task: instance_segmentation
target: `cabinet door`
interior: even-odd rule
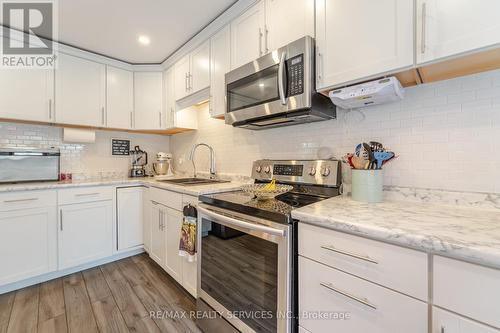
[[[459,316],[438,308],[433,307],[432,314],[432,333],[496,333],[500,333],[500,331]]]
[[[177,281],[182,284],[182,257],[179,256],[179,249],[180,235],[182,224],[182,219],[183,217],[181,212],[174,210],[170,208],[166,208],[166,253],[165,270]]]
[[[134,114],[135,118],[135,129],[143,129],[148,130],[161,129],[165,126],[163,118],[162,109],[163,77],[161,72],[134,72],[134,92],[135,110]]]
[[[105,125],[105,65],[64,54],[59,54],[58,65],[56,70],[55,83],[56,88],[55,92],[56,98],[55,108],[56,114],[56,120],[58,123],[101,127]]]
[[[210,41],[208,40],[201,45],[191,53],[191,65],[190,76],[191,80],[190,89],[190,94],[194,93],[206,88],[210,85]]]
[[[231,68],[233,69],[252,61],[264,54],[265,10],[264,0],[261,0],[241,15],[231,22]]]
[[[500,10],[500,2],[496,0],[464,1],[441,0],[417,0],[417,63],[422,63],[494,45],[500,43],[500,22],[498,14]]]
[[[133,73],[129,71],[110,66],[107,66],[106,82],[107,104],[107,127],[119,129],[132,129],[133,125],[134,92]]]
[[[111,200],[105,201],[68,205],[60,207],[59,226],[59,268],[62,269],[72,267],[103,258],[111,255],[113,243],[112,238],[112,218],[113,204]]]
[[[117,238],[118,242],[117,247],[118,250],[123,250],[143,245],[143,195],[144,187],[131,187],[129,188],[121,188],[117,189]]]
[[[210,60],[211,58],[210,71],[211,71],[210,78],[210,115],[213,117],[224,117],[226,109],[225,94],[225,75],[230,69],[230,26],[228,25],[221,30],[211,38],[211,53]]]
[[[55,270],[57,265],[57,229],[56,206],[52,207],[28,209],[0,213],[0,285],[8,284]]]
[[[187,55],[177,62],[174,66],[174,78],[175,82],[174,89],[174,97],[176,101],[181,99],[188,95],[190,90],[189,88],[190,84],[190,59],[189,55]]]
[[[149,189],[145,188],[143,192],[143,242],[145,251],[149,253],[151,250],[151,238],[152,234],[151,231],[152,227],[151,220],[151,203],[149,193]]]
[[[316,60],[317,68],[316,84],[317,90],[352,83],[402,69],[413,65],[413,0],[385,0],[381,1],[363,0],[317,0],[316,40],[317,44]]]
[[[151,258],[161,266],[164,266],[165,260],[166,249],[164,225],[165,219],[166,214],[163,206],[151,200],[151,245],[149,254]]]
[[[44,122],[51,122],[55,121],[53,101],[54,101],[53,90],[54,70],[28,69],[4,69],[0,71],[0,118],[19,120],[37,121]]]
[[[172,67],[164,72],[164,80],[165,86],[164,84],[165,98],[165,109],[166,127],[167,129],[175,127],[175,102],[174,91],[175,87],[174,68]]]
[[[269,52],[286,45],[291,42],[307,35],[314,37],[314,16],[315,0],[266,0],[266,26],[265,35],[266,39],[265,52]]]

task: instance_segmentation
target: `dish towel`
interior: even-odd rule
[[[197,211],[195,207],[189,204],[183,208],[183,221],[181,229],[180,241],[179,246],[179,255],[183,257],[187,257],[187,261],[191,262],[195,261],[196,257],[196,245],[197,223]]]

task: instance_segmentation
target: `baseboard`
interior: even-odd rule
[[[62,270],[52,272],[41,275],[12,283],[6,285],[0,286],[0,295],[8,292],[23,288],[40,283],[81,271],[101,265],[122,259],[139,254],[144,252],[144,250],[141,246],[141,248],[135,249],[128,251],[119,253],[112,256],[108,257],[95,261],[84,264],[74,267]]]

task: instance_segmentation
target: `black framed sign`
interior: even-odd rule
[[[125,156],[130,154],[130,140],[120,139],[112,139],[112,155]]]

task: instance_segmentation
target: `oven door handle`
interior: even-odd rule
[[[247,222],[223,215],[203,207],[198,206],[197,210],[203,214],[209,217],[225,223],[236,227],[240,227],[251,230],[258,231],[262,232],[281,237],[286,237],[286,231],[277,229],[259,224]]]
[[[285,91],[285,83],[286,75],[285,71],[286,69],[285,64],[286,52],[281,53],[281,57],[278,69],[278,91],[282,106],[287,104],[287,97]]]

